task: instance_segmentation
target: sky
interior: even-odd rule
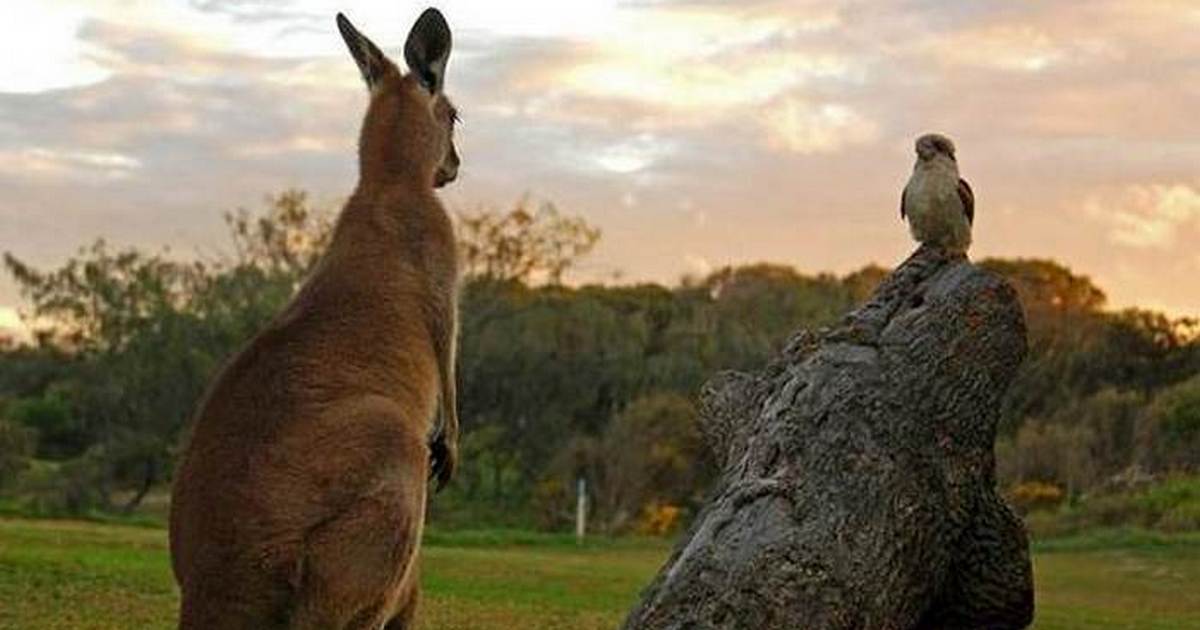
[[[575,273],[575,281],[674,281],[726,265],[762,261],[791,264],[807,272],[847,272],[872,262],[892,267],[914,247],[898,214],[899,194],[912,169],[914,138],[927,131],[946,133],[957,143],[959,165],[977,194],[973,256],[1056,258],[1102,286],[1112,307],[1141,306],[1179,315],[1200,315],[1200,33],[1200,4],[1194,0],[734,0],[448,0],[439,4],[455,33],[446,86],[462,114],[460,179],[442,194],[451,209],[508,208],[526,194],[601,227],[602,242]],[[368,95],[333,23],[339,10],[397,59],[411,23],[428,2],[300,0],[44,0],[9,4],[0,37],[0,249],[40,266],[54,266],[99,236],[110,242],[196,255],[226,247],[222,211],[260,207],[265,196],[292,187],[308,190],[317,203],[334,209],[355,186],[355,138]],[[14,282],[0,277],[0,327],[15,327],[22,302]]]

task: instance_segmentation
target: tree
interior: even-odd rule
[[[459,508],[474,523],[502,510],[501,522],[527,524],[535,497],[558,506],[572,493],[573,473],[589,468],[602,520],[618,524],[652,501],[689,506],[703,482],[683,480],[699,473],[651,465],[651,452],[618,447],[643,434],[680,452],[693,436],[678,401],[692,398],[708,376],[723,369],[752,369],[784,350],[795,327],[817,330],[838,325],[843,313],[868,299],[888,273],[874,264],[839,278],[765,263],[729,267],[673,286],[642,284],[576,286],[567,282],[601,236],[587,221],[525,198],[510,209],[464,212],[459,227],[465,277],[461,296],[460,389],[464,457],[458,481],[432,509],[437,517]],[[290,299],[333,235],[334,219],[298,190],[267,197],[263,207],[224,214],[228,240],[220,250],[200,256],[118,247],[99,240],[56,268],[40,269],[8,254],[2,261],[24,292],[37,346],[0,351],[0,402],[9,423],[36,433],[35,458],[53,460],[28,472],[60,471],[45,492],[63,493],[61,505],[131,507],[153,486],[166,481],[189,414],[212,373]],[[1160,395],[1200,373],[1200,323],[1145,310],[1105,311],[1104,293],[1086,277],[1050,260],[988,260],[980,264],[1007,277],[1022,299],[1032,347],[1001,406],[1004,480],[1037,475],[1085,492],[1132,463],[1158,472],[1193,466],[1187,455],[1187,416]],[[633,470],[663,471],[662,495],[644,488]],[[655,408],[677,409],[660,422]]]
[[[304,193],[288,191],[267,200],[267,209],[257,216],[243,210],[225,215],[235,255],[208,262],[174,260],[168,251],[149,253],[131,248],[115,250],[100,239],[53,271],[40,271],[7,253],[3,260],[31,305],[31,321],[42,352],[69,357],[67,371],[58,376],[56,387],[18,402],[15,410],[24,425],[36,428],[43,436],[43,456],[86,458],[92,463],[65,468],[82,471],[78,483],[94,483],[99,487],[77,495],[97,498],[105,508],[117,492],[128,491],[121,509],[134,510],[155,484],[168,478],[178,440],[194,405],[217,366],[280,309],[318,258],[331,233],[328,217],[309,208]],[[78,501],[67,501],[80,509],[90,507]]]
[[[493,282],[508,282],[561,284],[564,274],[594,247],[600,237],[600,231],[581,218],[563,216],[553,203],[545,202],[533,209],[530,197],[524,197],[507,213],[484,211],[460,213],[458,233],[464,275],[470,279],[482,279]]]
[[[1200,338],[1197,318],[1171,318],[1161,313],[1138,309],[1125,309],[1104,316],[1104,326],[1088,352],[1086,363],[1094,367],[1095,372],[1094,381],[1112,384],[1146,393],[1177,383],[1200,371]]]
[[[526,197],[507,213],[484,210],[460,214],[458,233],[464,285],[461,297],[460,398],[465,435],[482,430],[498,448],[485,460],[489,471],[469,469],[459,472],[470,481],[465,492],[475,494],[488,478],[493,500],[503,500],[510,472],[515,471],[521,486],[528,488],[540,469],[575,426],[605,413],[603,400],[612,398],[598,373],[605,361],[611,361],[617,350],[599,339],[624,340],[624,335],[597,330],[600,323],[608,327],[619,325],[603,305],[577,298],[584,294],[560,285],[565,274],[594,247],[601,233],[581,218],[564,216],[549,202],[534,208]],[[595,388],[581,387],[590,377]],[[466,469],[478,465],[464,460]]]
[[[1095,389],[1087,380],[1088,365],[1085,358],[1086,350],[1099,333],[1102,323],[1100,311],[1106,300],[1105,295],[1086,277],[1077,275],[1058,263],[1046,260],[1008,260],[988,259],[981,262],[980,266],[1000,274],[1017,290],[1028,327],[1031,352],[1005,402],[1001,425],[1002,434],[1013,435],[1026,417],[1046,413],[1065,404],[1080,391],[1089,393]]]
[[[79,456],[91,442],[85,427],[80,427],[63,385],[48,389],[43,395],[15,399],[8,403],[5,417],[16,426],[22,427],[37,436],[36,456],[44,459],[61,460]]]
[[[114,251],[101,239],[80,250],[59,269],[49,272],[42,272],[6,253],[3,261],[32,307],[31,327],[42,346],[57,346],[77,353],[119,352],[157,314],[177,307],[185,297],[190,278],[188,266],[168,260],[165,253],[147,254],[131,248]]]
[[[264,212],[255,213],[243,208],[225,214],[224,218],[235,252],[232,265],[227,261],[221,265],[256,269],[267,275],[280,276],[298,284],[317,262],[326,249],[333,234],[333,216],[329,212],[315,209],[310,205],[307,193],[296,189],[288,189],[277,195],[267,197]]]
[[[707,382],[701,402],[702,425],[724,473],[710,501],[625,622],[625,628],[643,630],[698,628],[1025,628],[1033,618],[1033,587],[1027,540],[1020,522],[995,493],[993,454],[999,403],[1025,353],[1025,328],[1015,293],[998,277],[923,247],[883,283],[873,298],[828,334],[799,333],[776,361],[754,374],[723,372]]]
[[[1031,352],[1005,402],[1001,431],[1013,436],[1026,417],[1043,417],[1107,388],[1147,392],[1185,379],[1200,369],[1200,349],[1195,318],[1171,319],[1159,313],[1133,309],[1113,313],[1104,310],[1105,294],[1086,277],[1078,275],[1060,264],[1045,260],[1009,260],[987,259],[980,265],[1001,274],[1017,289],[1028,323]]]
[[[799,326],[817,328],[832,324],[854,304],[854,295],[833,275],[806,276],[789,267],[769,264],[756,264],[722,269],[710,274],[700,286],[709,293],[721,329],[716,332],[716,341],[722,347],[717,351],[723,355],[721,368],[743,368],[765,361],[773,352],[778,351],[790,332]]]

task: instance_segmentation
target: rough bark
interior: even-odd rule
[[[643,630],[719,628],[772,629],[874,629],[1025,628],[1033,613],[1032,575],[1025,529],[995,491],[993,451],[999,403],[1026,351],[1025,325],[1014,290],[1002,279],[940,249],[922,248],[886,279],[868,303],[852,313],[835,330],[796,334],[781,356],[757,374],[722,373],[707,382],[701,397],[702,426],[724,472],[712,498],[626,621],[625,628]]]

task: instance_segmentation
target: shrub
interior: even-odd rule
[[[42,462],[22,475],[16,487],[16,491],[23,501],[28,512],[38,515],[53,516],[63,515],[82,516],[108,507],[107,496],[103,490],[107,469],[103,456],[97,449],[93,449],[81,457],[64,462]]]
[[[568,491],[566,484],[559,478],[545,478],[538,481],[534,487],[531,500],[538,527],[543,530],[550,531],[567,528],[571,522],[573,512],[569,509],[573,504],[573,493]]]
[[[656,394],[637,399],[613,419],[600,441],[604,472],[597,486],[597,505],[605,512],[610,530],[621,531],[632,525],[637,530],[645,520],[644,509],[657,510],[657,506],[672,506],[684,504],[692,500],[706,475],[708,462],[695,417],[695,410],[690,400],[674,394]],[[673,518],[678,518],[677,508]]]
[[[1013,448],[1001,453],[1014,457],[1015,462],[1000,468],[1015,477],[1010,480],[1018,483],[1030,480],[1036,480],[1057,484],[1071,498],[1087,488],[1097,479],[1096,462],[1092,455],[1092,445],[1096,439],[1095,432],[1087,426],[1072,426],[1064,423],[1045,420],[1031,420],[1018,431]]]
[[[1035,481],[1017,484],[1009,489],[1007,496],[1012,505],[1022,514],[1056,507],[1061,504],[1065,496],[1062,488],[1053,484]]]
[[[1086,495],[1073,504],[1063,503],[1055,510],[1041,510],[1026,515],[1025,522],[1031,533],[1039,538],[1076,534],[1087,530],[1121,528],[1134,528],[1164,532],[1200,531],[1200,476],[1171,478],[1140,489]]]
[[[1200,471],[1200,375],[1166,389],[1157,396],[1150,410],[1151,420],[1148,429],[1149,436],[1140,436],[1148,443],[1146,457],[1148,464],[1153,463],[1160,469],[1171,471]]]
[[[577,438],[561,449],[549,464],[534,491],[534,509],[543,527],[551,529],[569,526],[574,517],[575,483],[581,475],[588,483],[590,528],[611,533],[624,533],[637,530],[643,525],[645,506],[689,506],[698,502],[712,472],[712,466],[697,426],[694,407],[689,400],[676,394],[660,393],[637,398],[613,418],[598,438]]]
[[[665,536],[674,532],[679,525],[682,512],[680,507],[669,504],[660,504],[656,502],[652,502],[644,507],[642,513],[635,526],[636,533],[649,536]]]
[[[30,458],[35,450],[36,437],[35,432],[14,422],[9,422],[0,418],[0,490],[12,482],[18,475],[28,467]]]
[[[1175,506],[1164,513],[1157,523],[1158,529],[1169,532],[1200,531],[1200,501]]]

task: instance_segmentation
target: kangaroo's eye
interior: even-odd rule
[[[461,119],[459,113],[457,109],[450,109],[450,119],[453,123],[457,124],[461,123]]]

